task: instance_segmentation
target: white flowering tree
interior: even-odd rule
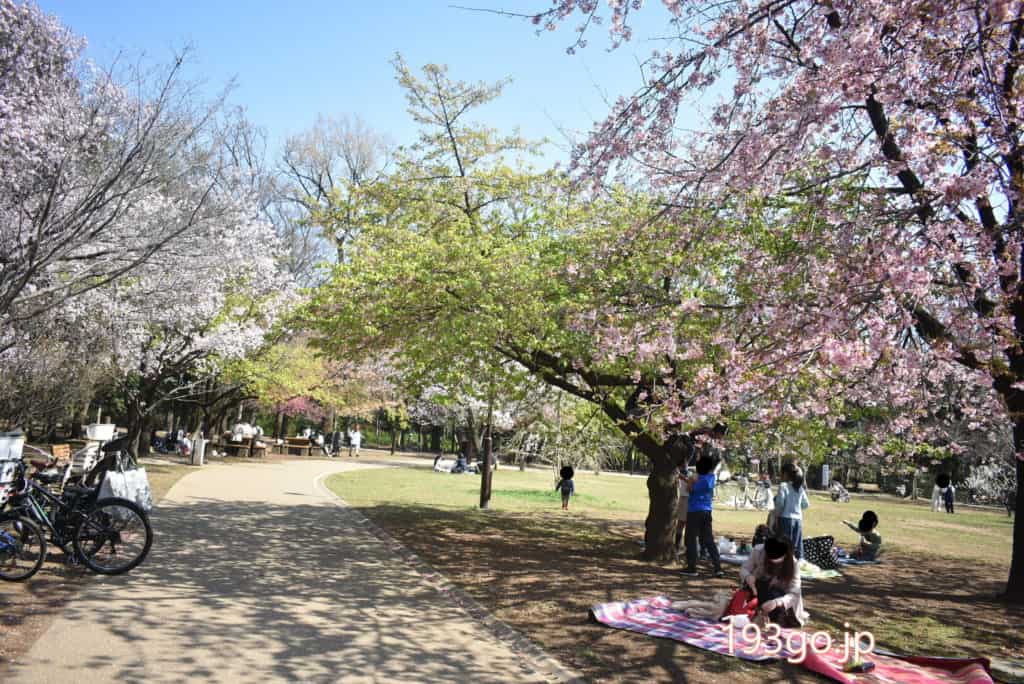
[[[211,173],[211,126],[218,103],[200,103],[180,75],[184,54],[166,67],[129,66],[117,72],[99,70],[79,57],[84,43],[32,4],[1,0],[0,5],[0,337],[0,348],[13,343],[12,330],[17,324],[52,309],[65,300],[109,284],[153,258],[155,254],[211,218],[210,198],[216,175]]]

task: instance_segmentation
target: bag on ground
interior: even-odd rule
[[[111,497],[122,498],[134,502],[144,511],[149,512],[153,507],[152,496],[147,474],[144,468],[135,468],[126,470],[112,470],[107,472],[100,488],[99,499]]]

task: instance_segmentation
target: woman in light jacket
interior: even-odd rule
[[[802,470],[792,463],[786,463],[781,470],[782,480],[775,498],[774,517],[776,524],[776,532],[778,536],[787,538],[791,543],[795,557],[798,561],[803,558],[802,539],[802,511],[809,507],[809,500],[807,496]]]
[[[809,618],[803,606],[801,582],[797,563],[788,538],[770,538],[762,545],[756,545],[740,570],[741,583],[752,591],[758,599],[759,607],[768,617],[770,621],[782,627],[796,628],[804,625]]]

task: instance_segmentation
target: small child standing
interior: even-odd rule
[[[853,530],[859,533],[861,537],[859,547],[852,555],[856,559],[867,561],[873,561],[877,559],[882,541],[881,536],[875,531],[879,522],[878,516],[874,512],[869,510],[864,513],[856,526],[844,519],[843,523]]]
[[[563,466],[560,471],[561,478],[555,487],[556,491],[561,490],[562,510],[568,510],[570,498],[574,493],[574,485],[573,481],[574,471],[571,466]]]
[[[954,514],[955,490],[954,484],[950,483],[946,488],[943,494],[943,498],[946,512],[949,514]]]
[[[696,465],[697,477],[690,480],[690,495],[688,501],[688,517],[684,535],[686,551],[686,566],[682,572],[683,576],[697,576],[698,547],[703,547],[712,561],[714,577],[724,576],[721,566],[719,552],[715,543],[712,526],[712,501],[716,480],[714,472],[715,462],[710,456],[704,455],[699,458]]]

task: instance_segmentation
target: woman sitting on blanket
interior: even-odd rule
[[[741,583],[757,596],[761,611],[773,622],[783,627],[797,628],[803,625],[808,617],[803,606],[800,577],[797,562],[789,539],[782,539],[773,537],[754,547],[749,558],[745,561],[740,570]]]
[[[856,526],[844,519],[843,523],[848,527],[861,535],[859,547],[852,553],[853,558],[864,561],[876,561],[883,540],[876,530],[879,522],[878,516],[874,512],[869,510],[864,513]]]

